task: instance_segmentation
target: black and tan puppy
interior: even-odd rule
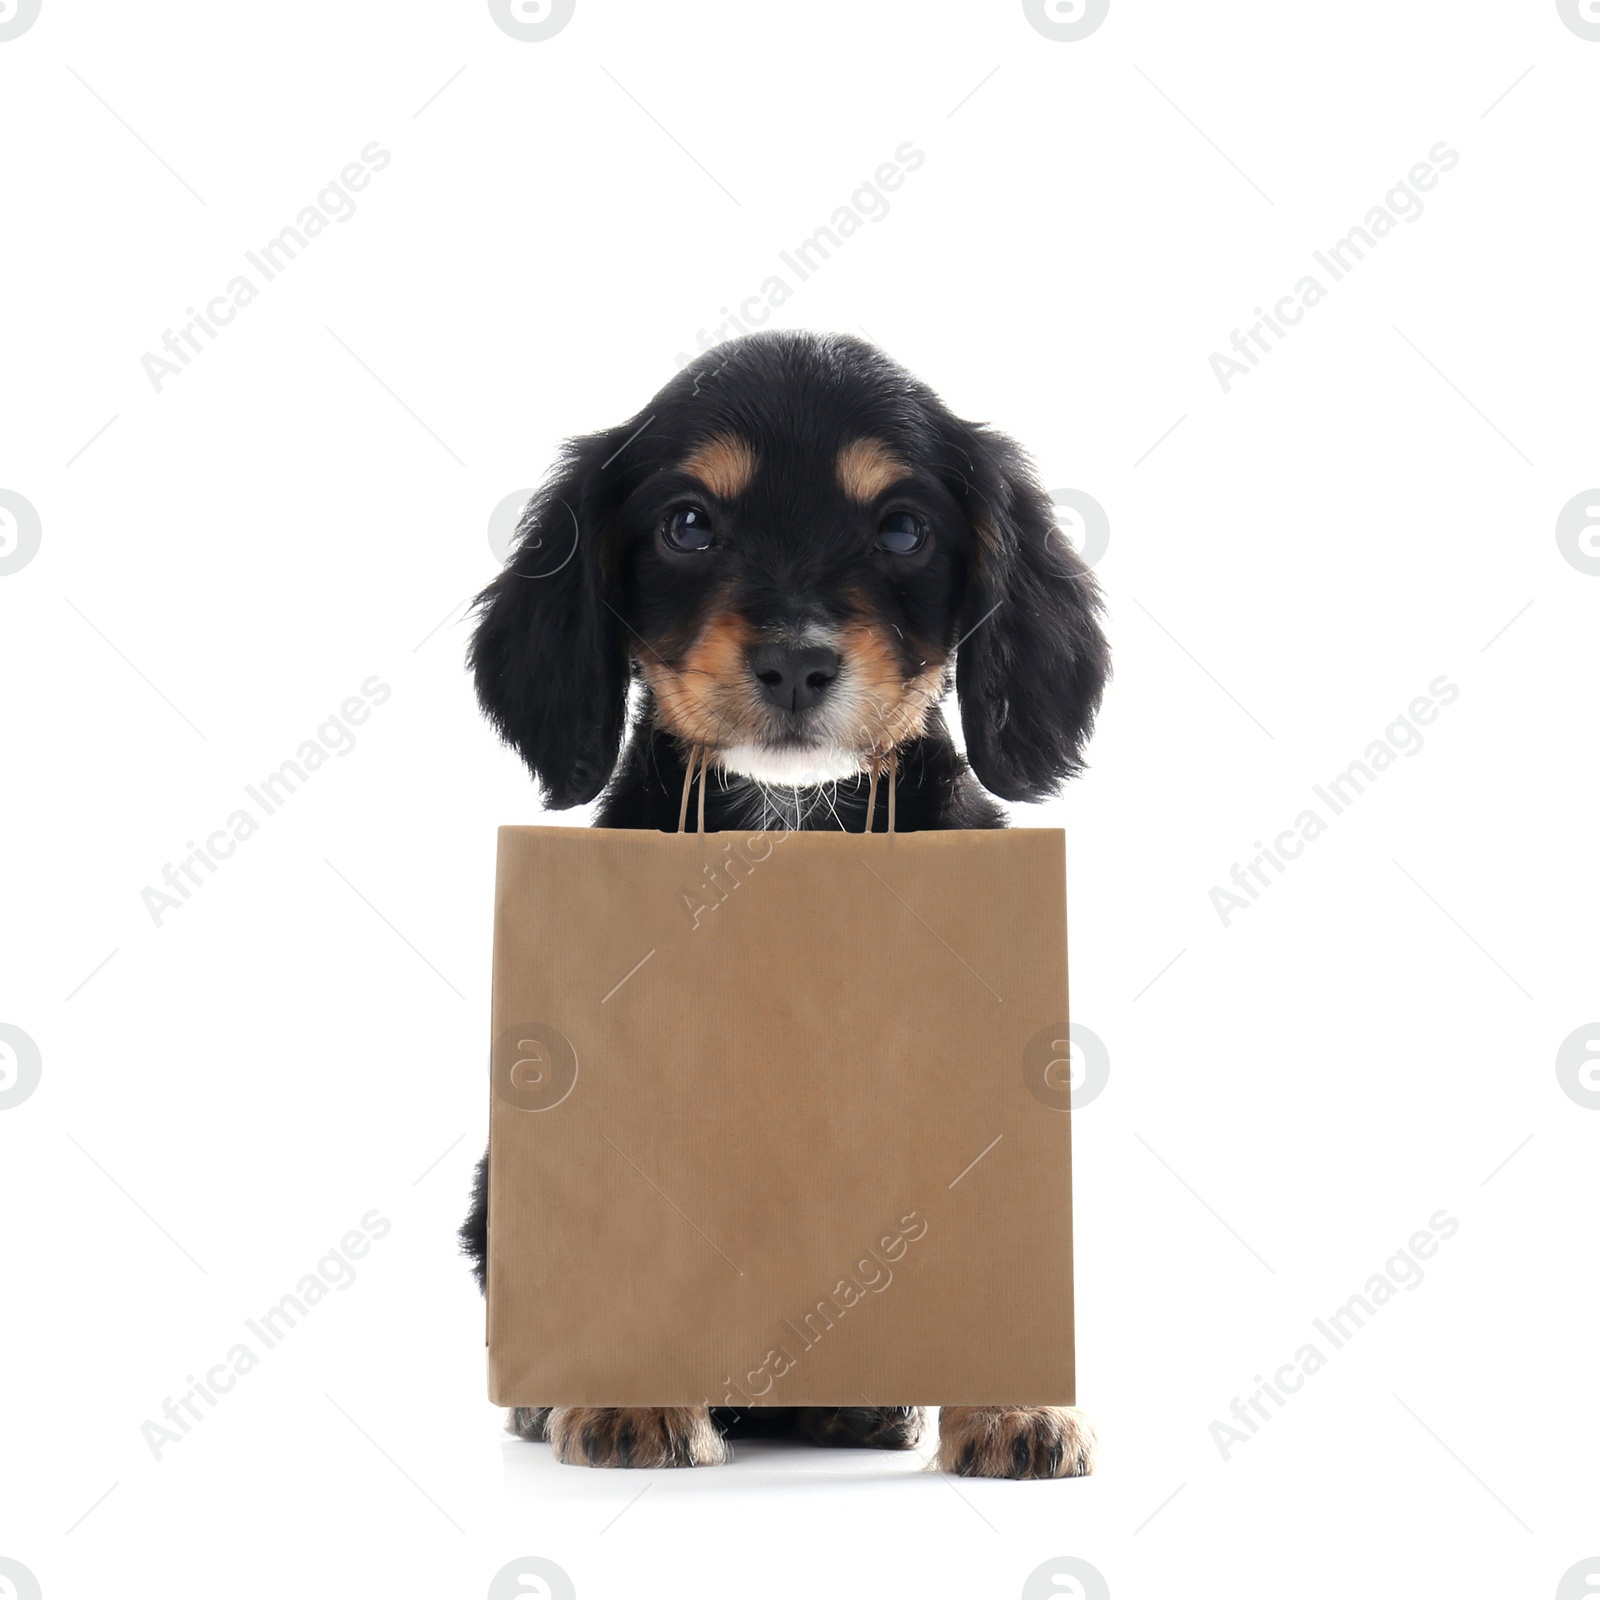
[[[471,659],[482,708],[559,809],[601,798],[595,826],[675,830],[691,753],[709,762],[705,828],[865,829],[871,773],[894,754],[898,830],[1003,827],[1001,800],[1041,800],[1078,769],[1108,669],[1095,581],[1054,526],[1049,502],[1014,443],[954,416],[929,389],[856,338],[771,333],[726,343],[694,362],[626,423],[574,442],[524,515],[508,565],[480,596]],[[915,1408],[794,1408],[736,1415],[703,1408],[556,1408],[513,1412],[513,1431],[552,1442],[561,1461],[599,1465],[699,1465],[724,1460],[731,1434],[780,1430],[824,1443],[905,1449],[917,1443],[923,1414]],[[1078,1476],[1092,1469],[1093,1430],[1069,1408],[945,1408],[940,1419],[939,1466],[960,1474],[1023,1478]],[[487,1157],[461,1238],[482,1280],[486,1250]],[[954,680],[967,755],[955,748],[939,708]],[[885,826],[888,783],[875,785],[875,825]]]

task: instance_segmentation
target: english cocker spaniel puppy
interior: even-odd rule
[[[1001,801],[1039,801],[1078,771],[1109,668],[1095,580],[1056,528],[1049,501],[1019,448],[1003,435],[956,418],[927,387],[870,345],[851,337],[769,332],[728,342],[696,359],[629,420],[571,443],[524,514],[505,570],[480,594],[470,658],[483,711],[559,809],[600,799],[596,827],[677,829],[692,761],[699,763],[705,829],[864,829],[885,826],[892,793],[897,830],[1004,827]],[[514,1433],[551,1442],[560,1461],[601,1466],[705,1465],[727,1459],[729,1437],[774,1432],[826,1444],[901,1449],[917,1444],[924,1421],[919,1407],[523,1408],[511,1414]],[[939,1421],[938,1466],[965,1475],[1036,1479],[1082,1475],[1093,1469],[1094,1432],[1070,1407],[943,1407]],[[487,1251],[487,1155],[461,1236],[482,1285]],[[940,708],[954,683],[966,752],[954,745]]]

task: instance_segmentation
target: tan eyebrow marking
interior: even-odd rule
[[[908,474],[908,467],[884,442],[871,438],[861,438],[846,445],[840,450],[836,464],[836,476],[841,487],[850,498],[860,503],[869,503],[891,485]]]
[[[711,437],[698,446],[682,464],[680,470],[698,479],[707,490],[720,499],[733,500],[750,486],[758,466],[758,459],[752,447],[745,441],[732,434],[719,434]]]

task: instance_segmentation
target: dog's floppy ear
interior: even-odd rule
[[[1009,438],[968,427],[960,440],[965,499],[977,539],[957,650],[956,680],[969,762],[986,789],[1010,802],[1047,799],[1063,780],[1078,773],[1109,669],[1108,649],[1100,626],[1101,602],[1096,580],[1056,526],[1049,501],[1020,449]]]
[[[505,569],[476,597],[477,624],[468,654],[481,707],[504,740],[520,754],[553,808],[562,809],[593,800],[611,776],[625,725],[630,665],[626,630],[608,604],[607,543],[622,490],[621,472],[604,469],[627,435],[619,429],[568,442],[558,465],[523,513]]]

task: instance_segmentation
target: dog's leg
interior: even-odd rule
[[[518,1407],[508,1412],[507,1431],[519,1438],[532,1442],[543,1442],[548,1438],[547,1429],[548,1421],[552,1407]]]
[[[797,1425],[800,1436],[817,1445],[902,1450],[914,1448],[922,1436],[925,1418],[923,1408],[906,1406],[892,1407],[857,1406],[853,1407],[808,1407],[797,1410]]]
[[[543,1426],[558,1461],[567,1464],[606,1467],[689,1467],[722,1464],[731,1456],[706,1407],[625,1408],[569,1406],[551,1408]]]
[[[1095,1430],[1083,1411],[1065,1407],[942,1407],[937,1467],[942,1471],[967,1476],[1018,1479],[1039,1479],[1087,1476],[1094,1470],[1097,1447]]]

